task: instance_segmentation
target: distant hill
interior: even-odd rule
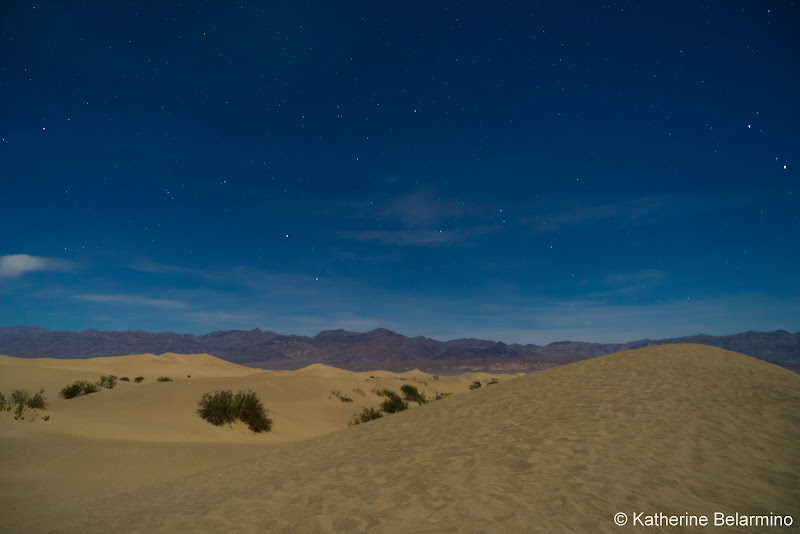
[[[399,371],[417,368],[442,374],[462,372],[468,370],[503,371],[524,371],[537,370],[616,352],[656,345],[683,343],[695,343],[715,346],[751,356],[796,370],[800,369],[800,333],[791,333],[781,330],[770,332],[748,332],[727,336],[698,335],[680,338],[613,343],[558,342],[543,346],[514,344],[478,339],[458,339],[444,342],[424,337],[409,337],[381,328],[364,333],[336,330],[324,331],[314,336],[283,335],[258,329],[246,331],[237,330],[219,331],[199,336],[186,334],[127,331],[120,332],[91,330],[81,332],[53,331],[35,326],[0,327],[0,354],[23,358],[52,358],[73,359],[146,353],[159,354],[169,352],[181,354],[207,353],[235,363],[270,369],[297,369],[316,362],[354,371],[381,369]]]

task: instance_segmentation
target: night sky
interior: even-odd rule
[[[652,2],[492,2],[42,1],[0,0],[0,326],[37,324],[50,329],[146,330],[191,333],[254,328],[309,335],[335,327],[364,332],[378,327],[441,339],[472,337],[537,344],[561,340],[614,341],[772,329],[800,330],[800,5],[786,1]]]

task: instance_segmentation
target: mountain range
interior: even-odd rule
[[[699,343],[731,350],[800,371],[800,334],[780,330],[772,332],[747,332],[726,336],[697,335],[678,338],[654,340],[647,339],[625,343],[595,343],[564,341],[541,346],[532,344],[507,344],[496,341],[476,339],[457,339],[443,342],[424,337],[409,337],[381,328],[364,333],[336,330],[323,331],[314,336],[284,335],[259,329],[218,331],[203,335],[133,331],[52,331],[36,326],[0,327],[0,354],[23,358],[50,358],[73,359],[146,353],[161,354],[168,352],[182,354],[207,353],[235,363],[267,369],[297,369],[313,363],[321,363],[353,371],[378,370],[402,371],[415,368],[440,374],[461,373],[469,370],[496,371],[533,371],[621,351],[656,345],[680,343]]]

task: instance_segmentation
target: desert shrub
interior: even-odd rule
[[[439,376],[438,375],[434,375],[433,378],[434,381],[438,381],[439,380]]]
[[[411,401],[416,402],[419,404],[423,404],[428,403],[424,393],[420,393],[416,387],[407,383],[406,385],[401,386],[401,390],[403,393],[405,401]]]
[[[43,416],[43,421],[49,421],[50,419],[50,415],[47,415]]]
[[[482,387],[482,384],[478,381],[474,381],[473,383],[468,386],[470,390],[473,390]]]
[[[245,423],[254,432],[270,432],[273,423],[271,419],[266,416],[266,412],[262,403],[256,394],[252,391],[238,391],[234,400],[238,419]]]
[[[9,411],[15,404],[15,419],[17,420],[24,419],[24,409],[27,407],[31,409],[45,409],[47,405],[44,395],[44,391],[43,389],[31,396],[27,389],[18,389],[11,392],[11,402],[7,404]],[[4,398],[4,403],[6,402]]]
[[[336,397],[341,401],[347,403],[352,403],[353,399],[347,396],[342,394],[339,390],[332,390],[331,393],[332,396]]]
[[[498,383],[498,379],[494,378],[491,379],[491,380],[487,382],[487,385],[493,385]]]
[[[11,400],[12,404],[23,405],[27,402],[29,398],[29,392],[25,389],[16,389],[18,390],[13,390],[11,396]]]
[[[191,375],[187,375],[187,378],[191,378]]]
[[[350,425],[355,425],[368,422],[383,417],[382,413],[374,408],[370,407],[370,408],[365,407],[360,414],[355,415],[353,419],[350,423]]]
[[[382,396],[386,397],[381,406],[381,410],[387,413],[396,413],[408,409],[408,405],[396,392],[386,389],[382,390]]]
[[[117,381],[117,377],[114,375],[102,375],[98,383],[99,386],[108,389],[113,389],[116,385]]]
[[[78,380],[60,390],[59,396],[65,399],[70,399],[75,397],[97,392],[99,389],[98,385],[84,381]]]
[[[76,381],[74,383],[64,387],[59,394],[60,398],[69,399],[85,394],[83,390],[83,381]]]
[[[137,383],[141,383],[144,379],[144,377],[143,376],[139,376],[134,379],[134,381]]]
[[[44,394],[44,388],[32,396],[26,389],[12,390],[10,402],[6,400],[4,395],[0,394],[0,410],[4,409],[11,410],[14,404],[16,407],[16,414],[15,418],[19,419],[22,418],[22,414],[25,407],[32,409],[45,409],[47,405]]]
[[[444,398],[446,398],[452,395],[452,392],[440,392],[442,393],[436,392],[435,396],[435,400],[440,400]]]
[[[217,391],[212,395],[206,392],[199,401],[197,413],[204,419],[216,426],[232,423],[236,420],[241,420],[254,432],[269,432],[272,427],[272,420],[268,418],[263,405],[254,392],[250,391],[239,391],[235,396],[230,390]]]
[[[130,382],[130,378],[126,376],[120,377],[119,381]]]
[[[232,423],[235,415],[234,398],[232,391],[228,390],[216,392],[212,395],[208,393],[203,394],[199,403],[198,414],[204,419],[216,426],[220,426],[227,423]]]
[[[353,392],[363,396],[365,396],[365,394],[363,390],[359,387],[357,387],[352,390]]]
[[[44,394],[44,389],[43,389],[26,399],[26,405],[32,409],[46,409],[47,403]]]
[[[166,376],[160,376],[162,377],[158,377],[157,380],[159,382],[168,382],[173,380],[170,377]]]

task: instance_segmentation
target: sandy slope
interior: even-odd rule
[[[21,359],[0,356],[0,389],[8,398],[13,389],[26,388],[33,393],[43,388],[50,404],[42,413],[27,413],[25,421],[15,421],[12,413],[0,412],[0,508],[8,522],[0,522],[0,530],[15,531],[30,519],[60,509],[69,511],[87,499],[103,497],[261,454],[277,443],[301,440],[345,428],[355,413],[365,406],[377,406],[382,399],[370,390],[385,387],[398,391],[402,384],[411,383],[432,397],[435,391],[459,393],[468,391],[467,384],[476,379],[486,382],[491,375],[481,373],[437,379],[417,371],[397,375],[387,372],[353,373],[316,364],[297,371],[264,371],[240,366],[206,355],[142,355],[81,360]],[[255,435],[241,425],[232,428],[211,426],[194,413],[202,393],[225,389],[253,389],[262,399],[276,425],[270,434]],[[95,381],[103,374],[146,378],[141,384],[119,381],[116,388],[69,400],[58,399],[58,391],[75,380]],[[330,394],[334,389],[354,400],[346,404]],[[173,382],[156,382],[158,376],[171,376]],[[512,379],[508,375],[497,375],[501,382]]]
[[[46,501],[35,516],[18,507],[8,528],[28,531],[215,532],[610,532],[638,530],[613,525],[612,516],[618,511],[673,514],[754,513],[794,514],[794,529],[725,528],[679,529],[683,532],[791,532],[800,524],[800,376],[770,364],[724,350],[695,344],[655,347],[611,355],[510,380],[369,423],[301,441],[268,444],[258,455],[190,474],[173,473],[169,479],[98,499],[58,506]],[[652,527],[647,532],[678,532],[674,527]],[[298,388],[309,369],[295,373]],[[37,435],[18,438],[34,447]],[[392,376],[378,380],[401,382]],[[136,461],[151,460],[144,453]]]
[[[377,406],[382,400],[371,391],[377,387],[398,390],[405,383],[413,384],[432,398],[437,391],[455,393],[467,391],[467,384],[474,380],[487,381],[491,376],[506,381],[512,376],[475,373],[437,379],[417,370],[399,374],[382,371],[355,373],[318,364],[295,371],[265,371],[241,366],[207,355],[142,355],[74,360],[38,359],[29,360],[0,356],[0,390],[8,396],[14,388],[27,388],[31,393],[43,388],[50,403],[48,410],[38,415],[51,414],[51,420],[37,425],[29,431],[57,431],[76,436],[161,442],[190,441],[265,443],[304,439],[346,427],[353,415],[365,406]],[[259,395],[275,421],[275,431],[267,435],[255,435],[247,431],[231,432],[229,428],[212,427],[194,414],[202,393],[223,389],[251,389]],[[58,391],[75,380],[95,381],[103,374],[146,378],[141,384],[120,381],[113,390],[68,400],[58,399]],[[344,403],[330,395],[334,389],[350,397],[354,403]],[[169,376],[173,382],[156,382],[159,376]],[[3,417],[0,422],[9,424],[9,417]]]

